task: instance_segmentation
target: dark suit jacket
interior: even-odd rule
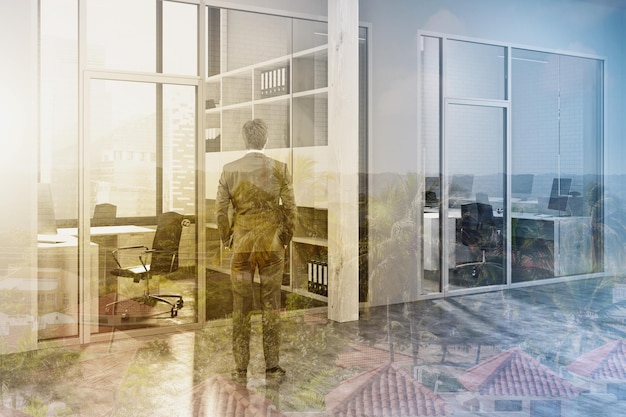
[[[293,235],[296,213],[296,208],[291,177],[286,164],[268,157],[260,152],[250,152],[243,157],[225,165],[219,181],[216,203],[217,222],[222,242],[228,246],[233,245],[233,250],[241,252],[250,252],[264,250],[275,250],[289,243]],[[229,218],[229,204],[233,206],[233,217]]]

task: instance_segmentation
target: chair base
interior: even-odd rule
[[[497,263],[484,261],[486,262],[475,262],[458,265],[451,271],[450,282],[455,285],[472,286],[495,285],[499,285],[504,284],[505,277],[503,266]],[[495,274],[487,273],[494,270],[496,270]],[[472,271],[468,273],[461,273],[466,270]]]
[[[142,296],[130,298],[133,300],[143,304],[154,306],[159,302],[164,303],[170,306],[170,317],[174,318],[174,317],[178,316],[178,311],[183,308],[184,304],[182,296],[178,295],[156,294],[145,294]],[[119,300],[107,304],[105,307],[105,311],[111,311],[113,307],[113,314],[115,314],[114,307],[118,304],[128,300]],[[126,320],[130,317],[128,313],[124,311],[121,315],[122,320]]]

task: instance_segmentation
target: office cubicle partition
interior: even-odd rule
[[[600,216],[603,164],[602,116],[603,112],[603,59],[593,57],[577,56],[425,32],[420,34],[420,122],[425,164],[420,170],[424,178],[442,176],[440,204],[436,207],[424,200],[423,239],[424,295],[470,291],[486,286],[525,284],[593,275],[603,271],[602,236]],[[497,260],[502,277],[472,275],[459,279],[459,269],[473,255],[463,240],[461,207],[474,201],[491,205],[501,243],[483,262]],[[473,177],[471,193],[459,197],[459,178]],[[482,108],[502,109],[501,114],[486,117],[475,112]]]

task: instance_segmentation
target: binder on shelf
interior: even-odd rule
[[[307,264],[307,269],[308,275],[307,282],[307,290],[315,294],[326,296],[328,295],[328,267],[327,263],[315,260],[310,260]]]
[[[262,98],[266,98],[280,95],[288,93],[289,89],[288,70],[288,66],[284,66],[279,68],[263,71],[260,74],[260,93]]]
[[[313,264],[312,262],[308,262],[307,264],[308,270],[308,283],[307,290],[310,292],[314,292],[313,287]]]
[[[216,152],[220,150],[221,134],[221,128],[207,128],[205,131],[205,152]]]

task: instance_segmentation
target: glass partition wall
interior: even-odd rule
[[[80,342],[102,338],[115,329],[139,329],[191,324],[229,315],[229,254],[221,249],[214,219],[214,202],[219,175],[224,164],[246,153],[240,131],[244,121],[262,117],[270,128],[266,154],[287,163],[293,178],[300,220],[286,255],[283,289],[289,309],[325,304],[328,296],[328,151],[328,37],[327,22],[215,7],[201,8],[192,2],[141,0],[130,3],[118,0],[54,0],[41,3],[41,59],[40,228],[47,228],[39,246],[39,325],[39,340],[65,339]],[[173,212],[183,216],[179,251],[174,270],[163,273],[147,268],[152,256],[144,251],[154,246],[164,217]],[[360,168],[367,172],[367,28],[360,28],[359,48],[361,69]],[[361,219],[363,249],[367,251],[366,216],[367,181],[360,181],[362,196]],[[367,298],[368,277],[364,271],[360,281],[362,302]]]
[[[191,323],[196,322],[196,205],[195,201],[196,179],[196,85],[177,84],[119,79],[105,79],[89,76],[86,81],[85,100],[90,207],[94,207],[89,229],[90,242],[96,244],[98,253],[97,264],[90,267],[99,278],[90,280],[91,312],[99,318],[96,332],[106,332],[116,328],[130,328]],[[167,267],[158,269],[155,264],[157,257],[167,255]],[[177,214],[169,225],[165,220],[172,212]],[[163,231],[175,230],[162,241]]]
[[[422,200],[423,213],[422,254],[423,275],[419,277],[422,296],[470,291],[491,286],[530,283],[541,280],[591,276],[603,270],[602,202],[603,102],[603,61],[599,59],[508,47],[487,42],[452,38],[436,34],[420,34],[420,112]]]
[[[512,282],[522,282],[561,276],[569,276],[603,271],[602,201],[603,197],[602,158],[603,85],[602,78],[603,65],[601,60],[514,48],[512,52],[512,117],[513,135],[511,164],[513,256]]]
[[[328,201],[327,191],[328,171],[328,81],[327,24],[323,22],[216,8],[207,8],[207,39],[209,62],[205,87],[206,190],[208,223],[207,228],[207,255],[210,286],[209,303],[214,305],[222,297],[216,290],[224,280],[227,291],[230,252],[221,247],[213,214],[219,176],[223,165],[240,157],[246,152],[240,129],[246,121],[255,118],[263,119],[268,125],[268,142],[264,152],[269,156],[286,163],[293,177],[293,184],[299,218],[292,244],[286,256],[283,286],[290,304],[298,303],[298,299],[319,305],[326,304],[328,287],[327,274],[328,245],[327,241]],[[207,311],[207,318],[219,317],[220,311]]]
[[[93,336],[119,329],[134,329],[198,323],[198,287],[204,273],[198,254],[198,197],[197,107],[199,92],[198,77],[198,5],[177,2],[142,0],[136,2],[89,0],[56,0],[41,2],[40,13],[41,64],[38,219],[37,325],[39,341],[62,339],[70,343],[87,342]],[[176,244],[174,248],[167,239],[159,247],[173,255],[166,268],[154,268],[153,259],[160,229]],[[164,224],[168,213],[176,213],[177,232],[173,233]]]

